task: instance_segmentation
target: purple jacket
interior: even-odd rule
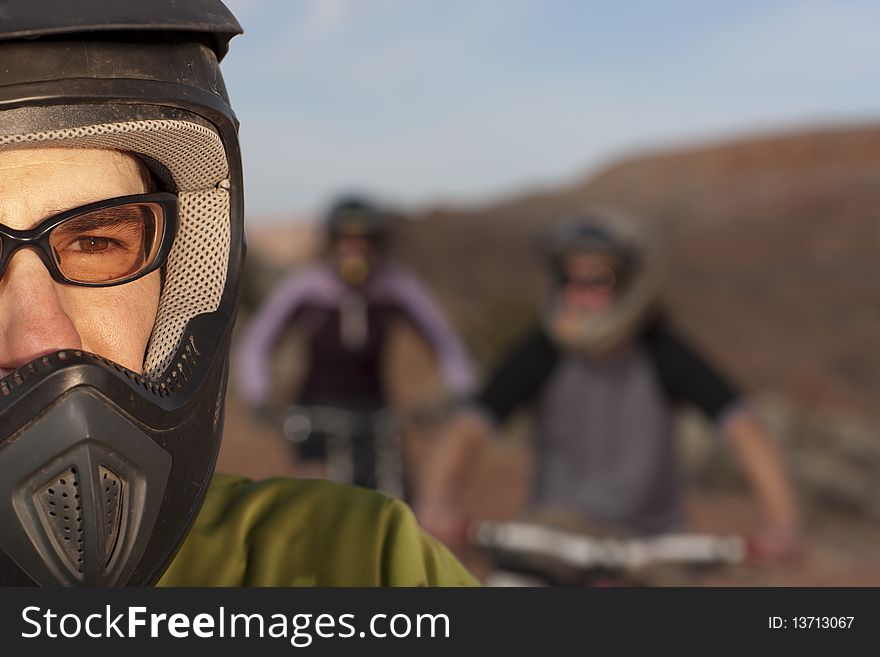
[[[376,272],[360,291],[354,291],[342,282],[329,265],[317,264],[291,274],[275,289],[245,329],[238,355],[238,390],[244,401],[254,407],[268,402],[271,384],[269,364],[274,345],[286,326],[292,322],[304,328],[310,343],[310,364],[298,402],[308,404],[383,405],[379,372],[380,358],[389,321],[398,315],[408,319],[429,343],[438,359],[447,388],[456,396],[470,396],[475,386],[474,373],[462,343],[428,292],[413,275],[397,267],[387,265]]]

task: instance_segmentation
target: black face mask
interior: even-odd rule
[[[36,146],[113,149],[127,152],[163,168],[180,200],[180,224],[171,251],[157,318],[142,375],[84,351],[65,351],[40,357],[0,381],[0,585],[146,585],[158,581],[190,529],[209,486],[220,445],[230,339],[244,254],[242,184],[236,120],[228,101],[218,64],[230,38],[242,29],[218,0],[156,0],[148,4],[98,0],[88,3],[57,3],[50,13],[26,0],[5,0],[0,43],[0,150]]]
[[[40,358],[0,382],[4,411],[0,442],[0,585],[111,585],[152,583],[161,575],[186,533],[201,502],[213,470],[222,429],[222,393],[225,386],[225,361],[208,364],[192,343],[184,350],[186,367],[178,370],[176,389],[150,381],[90,353],[66,351]],[[177,394],[199,378],[207,383],[187,399]]]
[[[68,394],[0,451],[0,469],[5,475],[0,485],[0,522],[4,528],[0,546],[29,577],[40,584],[76,584],[113,585],[126,582],[142,556],[156,523],[172,463],[172,457],[94,389],[78,388]]]

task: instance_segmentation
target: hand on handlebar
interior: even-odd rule
[[[254,418],[258,420],[261,424],[276,425],[278,415],[269,404],[261,404],[251,408],[251,412]]]
[[[469,525],[469,521],[466,515],[450,504],[436,502],[416,504],[414,508],[418,521],[427,532],[449,547],[459,547],[465,544],[467,540],[467,529]]]
[[[798,529],[781,527],[768,527],[751,539],[751,545],[753,557],[756,561],[787,563],[797,563],[803,558],[805,549],[803,534]]]

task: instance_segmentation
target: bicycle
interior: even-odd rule
[[[682,568],[691,572],[746,563],[751,559],[752,549],[749,541],[741,535],[686,532],[637,537],[603,536],[525,521],[483,521],[471,522],[466,531],[466,544],[485,550],[495,565],[484,583],[490,586],[649,586],[664,582],[656,568]],[[674,581],[666,573],[666,583]]]
[[[323,443],[325,469],[324,478],[338,483],[360,485],[376,489],[399,499],[408,499],[408,478],[404,455],[404,436],[411,430],[438,427],[449,418],[457,405],[451,402],[429,407],[407,408],[389,407],[370,412],[358,412],[330,406],[290,405],[282,411],[280,421],[282,436],[300,451],[316,443]]]

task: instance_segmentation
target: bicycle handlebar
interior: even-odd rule
[[[599,568],[634,570],[653,564],[732,564],[745,562],[750,552],[748,541],[740,535],[720,535],[693,533],[674,533],[638,538],[622,538],[600,537],[523,522],[501,522],[481,521],[472,524],[467,532],[469,543],[492,551],[518,554],[526,556],[550,558],[566,566],[580,569]]]
[[[457,408],[453,403],[432,406],[410,408],[402,407],[386,407],[372,412],[360,412],[329,406],[312,406],[290,405],[278,414],[284,437],[293,442],[301,442],[314,432],[324,432],[347,438],[354,438],[359,433],[358,428],[368,424],[373,431],[385,434],[397,432],[409,426],[415,427],[436,426],[449,419]]]

